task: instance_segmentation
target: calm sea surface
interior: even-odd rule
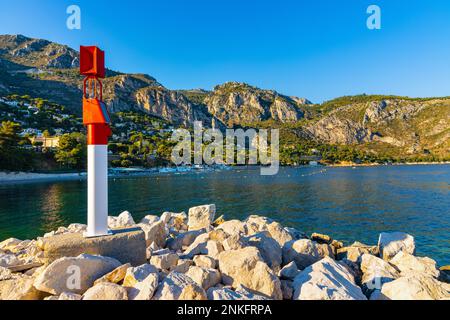
[[[147,214],[160,214],[165,211],[181,212],[198,205],[213,203],[217,205],[219,215],[224,214],[227,219],[243,219],[252,214],[268,216],[287,226],[294,227],[307,233],[318,232],[328,234],[349,244],[356,240],[376,245],[380,231],[405,231],[415,236],[419,255],[427,255],[437,260],[439,265],[450,265],[450,165],[436,165],[432,166],[399,166],[344,168],[282,168],[279,174],[273,177],[260,176],[258,169],[237,169],[229,171],[162,175],[140,178],[110,180],[110,213],[115,216],[125,210],[129,210],[138,221]],[[12,184],[0,185],[0,240],[12,237],[24,239],[34,238],[62,226],[77,222],[86,223],[86,182],[72,181],[67,182]]]

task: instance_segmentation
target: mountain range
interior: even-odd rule
[[[212,91],[199,89],[191,90],[171,90],[165,87],[154,78],[145,74],[129,74],[108,70],[104,82],[104,99],[111,112],[135,110],[159,117],[178,126],[191,127],[194,121],[201,121],[208,127],[213,121],[223,127],[247,126],[268,123],[273,127],[281,127],[291,131],[300,138],[313,140],[319,143],[360,146],[373,153],[388,152],[404,155],[416,155],[431,154],[444,158],[450,156],[450,98],[413,98],[393,96],[365,95],[338,98],[321,104],[314,104],[305,98],[293,97],[281,94],[273,90],[265,90],[244,83],[230,82],[216,86]],[[29,38],[21,35],[1,35],[0,40],[0,95],[21,94],[44,98],[63,105],[77,114],[81,113],[82,78],[79,74],[79,53],[70,47],[45,40]]]

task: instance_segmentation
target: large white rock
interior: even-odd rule
[[[216,212],[216,207],[213,203],[212,205],[208,205],[191,208],[189,211],[188,220],[188,226],[190,231],[195,230],[200,230],[205,228],[209,228],[213,224]]]
[[[136,225],[136,224],[131,214],[127,211],[121,213],[118,217],[108,217],[108,224],[109,228],[114,229],[129,227]]]
[[[225,222],[216,228],[224,231],[231,236],[236,235],[246,235],[247,233],[247,228],[245,223],[238,220],[231,220]]]
[[[374,290],[381,290],[382,286],[386,283],[393,281],[401,276],[397,269],[390,264],[384,260],[369,254],[363,254],[360,259],[360,267],[363,274],[361,280],[363,288],[369,292],[369,293]]]
[[[183,258],[193,259],[194,256],[199,255],[207,255],[215,259],[216,259],[219,254],[224,250],[222,244],[215,240],[219,240],[219,237],[217,233],[204,233],[197,237],[193,243],[186,249],[183,255]]]
[[[166,212],[161,216],[161,220],[163,220],[168,227],[169,229],[177,231],[186,231],[188,230],[188,226],[187,224],[188,218],[185,212],[179,213],[174,213]]]
[[[261,255],[258,249],[254,247],[248,247],[243,249],[237,250],[225,251],[220,254],[218,258],[219,262],[219,268],[222,274],[222,280],[224,284],[229,285],[236,288],[242,285],[254,291],[258,292],[274,299],[282,300],[281,284],[279,279],[263,260]]]
[[[401,250],[395,257],[390,260],[390,263],[396,267],[400,271],[402,276],[413,275],[419,273],[425,274],[433,277],[438,278],[440,273],[436,266],[436,261],[426,257],[416,257]]]
[[[152,300],[207,300],[206,293],[194,280],[184,274],[172,272],[159,284],[157,291],[154,296]]]
[[[27,276],[16,276],[8,280],[0,281],[0,300],[40,300],[44,298],[43,294],[36,289],[33,284],[34,282],[34,278]]]
[[[94,282],[106,274],[121,266],[120,262],[112,258],[83,254],[75,258],[62,258],[55,261],[48,266],[35,280],[34,285],[38,290],[55,295],[59,295],[64,292],[70,292],[79,294],[83,294],[86,290],[93,286]]]
[[[432,277],[419,273],[419,274],[402,277],[394,281],[384,284],[381,291],[382,298],[392,300],[437,300],[450,299],[450,293],[446,289],[443,284]]]
[[[177,265],[179,258],[180,257],[176,254],[171,253],[160,255],[155,256],[151,256],[150,263],[156,267],[161,270],[168,270]]]
[[[124,279],[123,284],[126,287],[132,287],[136,285],[138,283],[144,281],[149,275],[154,274],[158,275],[158,271],[156,267],[150,264],[145,264],[137,267],[129,268],[128,268]]]
[[[167,242],[167,248],[174,251],[178,251],[193,244],[197,237],[204,233],[204,230],[195,230],[197,231],[192,231],[181,233],[172,238],[168,239]]]
[[[294,300],[367,300],[360,287],[356,285],[354,278],[346,267],[335,261],[329,257],[325,257],[325,258],[302,271],[295,279],[293,285],[295,289],[294,296],[293,295]]]
[[[186,273],[189,269],[190,267],[194,265],[194,262],[191,260],[185,259],[181,259],[180,261],[179,259],[177,266],[171,268],[170,271],[173,272],[182,273]]]
[[[145,224],[150,225],[160,220],[160,218],[158,216],[154,215],[146,215],[140,222],[140,224]]]
[[[103,301],[124,300],[128,300],[127,290],[123,287],[119,285],[111,283],[105,283],[100,283],[91,288],[87,290],[83,296],[83,300],[99,300]]]
[[[201,267],[211,269],[215,269],[216,267],[216,260],[211,257],[207,256],[195,256],[193,260],[193,262],[197,267]]]
[[[415,244],[414,237],[408,234],[400,232],[394,232],[392,233],[381,233],[379,239],[378,245],[380,250],[380,255],[383,259],[388,261],[394,257],[398,252],[403,251],[410,254],[415,255]]]
[[[214,269],[203,268],[201,267],[195,266],[191,266],[186,274],[188,276],[204,289],[207,290],[212,287],[216,286],[217,284],[221,282],[221,276],[220,272]]]
[[[131,287],[127,287],[129,300],[151,300],[155,293],[158,286],[158,274],[154,273],[151,273],[143,280],[136,283]]]
[[[243,239],[247,246],[253,246],[258,248],[264,261],[268,266],[274,270],[278,271],[282,263],[282,250],[278,242],[271,237],[269,232],[261,232]]]
[[[165,222],[161,220],[150,224],[140,224],[138,225],[144,232],[147,246],[151,246],[154,242],[158,247],[163,248],[166,244],[166,239],[168,234],[166,228]]]
[[[244,240],[241,235],[236,234],[231,236],[226,239],[221,243],[224,249],[224,251],[235,250],[241,249],[247,246]]]
[[[281,224],[270,219],[265,217],[255,216],[250,216],[246,221],[247,231],[249,235],[255,234],[264,231],[268,231],[273,239],[275,239],[279,244],[281,248],[288,242],[296,239],[287,229],[283,228]]]
[[[294,261],[299,269],[304,269],[318,261],[324,257],[321,254],[320,245],[310,240],[306,239],[300,239],[302,240],[291,241],[286,243],[282,249],[283,261],[284,265],[288,264],[293,261]]]

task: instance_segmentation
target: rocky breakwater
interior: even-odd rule
[[[82,233],[87,227],[79,224],[56,230],[36,240],[28,241],[9,239],[0,244],[0,300],[11,300],[218,300],[345,300],[450,299],[450,290],[448,268],[438,269],[434,260],[415,256],[415,242],[412,236],[402,233],[381,233],[378,245],[371,246],[356,242],[349,246],[326,235],[318,234],[307,235],[295,229],[287,228],[268,218],[253,215],[244,221],[235,220],[225,221],[222,216],[216,219],[216,208],[213,204],[189,209],[189,214],[165,212],[160,216],[149,215],[137,224],[130,213],[125,212],[117,217],[109,217],[110,228],[139,227],[145,232],[147,252],[147,263],[136,266],[108,257],[85,254],[74,257],[63,257],[51,262],[46,262],[40,243],[47,238],[69,233]]]

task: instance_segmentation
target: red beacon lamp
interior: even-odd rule
[[[112,134],[110,126],[111,122],[109,113],[105,104],[102,99],[103,91],[101,79],[105,77],[104,52],[95,46],[80,46],[80,74],[85,76],[83,87],[83,122],[87,129],[88,159],[88,227],[84,237],[99,237],[112,234],[108,228],[108,139]]]

